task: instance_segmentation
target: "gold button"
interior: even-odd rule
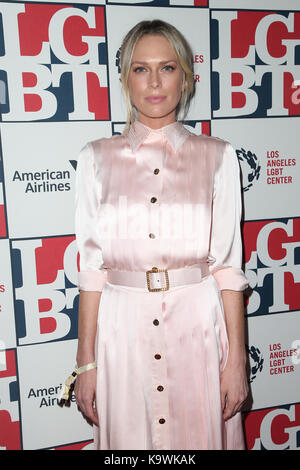
[[[165,388],[161,385],[160,384],[157,388],[158,391],[163,391],[164,389]]]
[[[159,354],[155,354],[154,358],[155,356],[155,359],[159,360],[157,359],[161,359],[161,355]]]
[[[152,233],[150,233],[149,236],[151,238],[155,238],[155,235]]]
[[[156,197],[152,197],[151,199],[151,203],[155,203],[157,200],[157,198]]]
[[[153,323],[155,326],[159,325],[159,320],[158,319],[154,319],[153,322]]]
[[[165,419],[164,418],[160,418],[159,421],[160,425],[161,424],[165,423]]]
[[[154,173],[155,175],[159,173],[160,170],[157,168],[154,170]]]

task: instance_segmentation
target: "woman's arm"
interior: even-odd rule
[[[223,417],[227,420],[239,411],[248,393],[248,385],[246,377],[246,357],[244,331],[244,317],[243,290],[248,286],[248,281],[242,269],[242,243],[240,222],[242,209],[241,198],[240,169],[236,153],[232,145],[227,142],[222,145],[220,140],[220,145],[216,147],[215,170],[213,192],[211,237],[209,253],[213,261],[210,265],[210,270],[216,280],[222,298],[229,344],[229,352],[225,367],[221,374],[220,380]]]
[[[244,304],[243,293],[242,291],[226,290],[222,290],[221,293],[224,309],[226,325],[230,348],[229,351],[229,357],[237,363],[243,363],[244,366],[246,361],[245,338]]]
[[[78,317],[78,333],[77,366],[79,367],[95,361],[95,342],[97,327],[97,321],[99,305],[101,297],[101,292],[85,291],[80,291]],[[96,386],[96,368],[78,375],[75,384],[75,390],[76,402],[83,414],[95,424],[99,426],[97,411],[93,406],[95,400]]]
[[[102,184],[100,176],[101,154],[98,143],[96,154],[94,144],[90,142],[84,146],[80,153],[77,161],[75,195],[75,226],[76,240],[79,256],[78,288],[80,292],[79,299],[78,324],[78,336],[77,363],[79,367],[95,361],[95,345],[98,313],[101,294],[106,283],[107,275],[102,256],[101,237],[99,226],[99,212],[102,199]],[[94,423],[98,425],[97,411],[93,406],[96,396],[97,373],[96,369],[92,369],[78,375],[75,384],[75,394],[78,406],[84,415]]]
[[[224,309],[226,325],[229,343],[229,353],[225,368],[221,375],[221,395],[223,414],[224,419],[227,420],[239,411],[249,392],[249,388],[246,375],[246,364],[245,333],[244,304],[242,291],[227,290],[223,289],[221,293]]]
[[[78,345],[76,358],[78,367],[95,361],[95,352],[94,354],[97,324],[98,310],[101,297],[101,292],[85,291],[80,291],[79,299],[78,322]]]

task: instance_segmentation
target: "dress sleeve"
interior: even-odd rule
[[[210,250],[209,254],[211,259],[209,269],[216,281],[220,290],[228,289],[230,290],[241,291],[247,288],[248,281],[241,267],[242,263],[242,244],[240,223],[241,221],[241,190],[239,164],[236,153],[230,143],[226,142],[223,152],[216,156],[216,166],[214,184],[212,211],[212,221],[210,243]]]
[[[89,142],[80,152],[77,162],[75,192],[75,227],[76,241],[80,259],[79,262],[78,285],[78,290],[89,291],[95,291],[102,292],[104,285],[107,280],[107,272],[103,266],[102,250],[100,244],[98,227],[99,223],[98,213],[100,205],[102,190],[102,186],[101,181],[96,180],[96,172],[93,145]]]

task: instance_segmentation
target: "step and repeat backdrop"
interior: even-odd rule
[[[247,336],[245,345],[249,359],[250,398],[244,411],[247,448],[262,450],[300,449],[300,208],[299,201],[300,167],[299,141],[300,123],[300,0],[102,0],[58,1],[0,1],[0,135],[1,139],[0,172],[0,449],[92,449],[92,429],[81,416],[74,401],[70,407],[59,408],[56,398],[65,379],[74,368],[77,342],[77,255],[74,233],[74,185],[77,154],[87,141],[122,132],[125,122],[125,109],[120,86],[119,50],[122,38],[133,25],[142,20],[160,18],[173,24],[186,36],[193,50],[196,95],[184,125],[193,131],[229,140],[236,150],[241,167],[244,205],[243,227],[245,270],[251,284],[251,294],[247,301]]]

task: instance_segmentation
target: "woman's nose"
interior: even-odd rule
[[[161,82],[159,74],[160,73],[156,71],[152,71],[149,78],[150,78],[150,86],[154,88],[156,88],[160,86]]]

